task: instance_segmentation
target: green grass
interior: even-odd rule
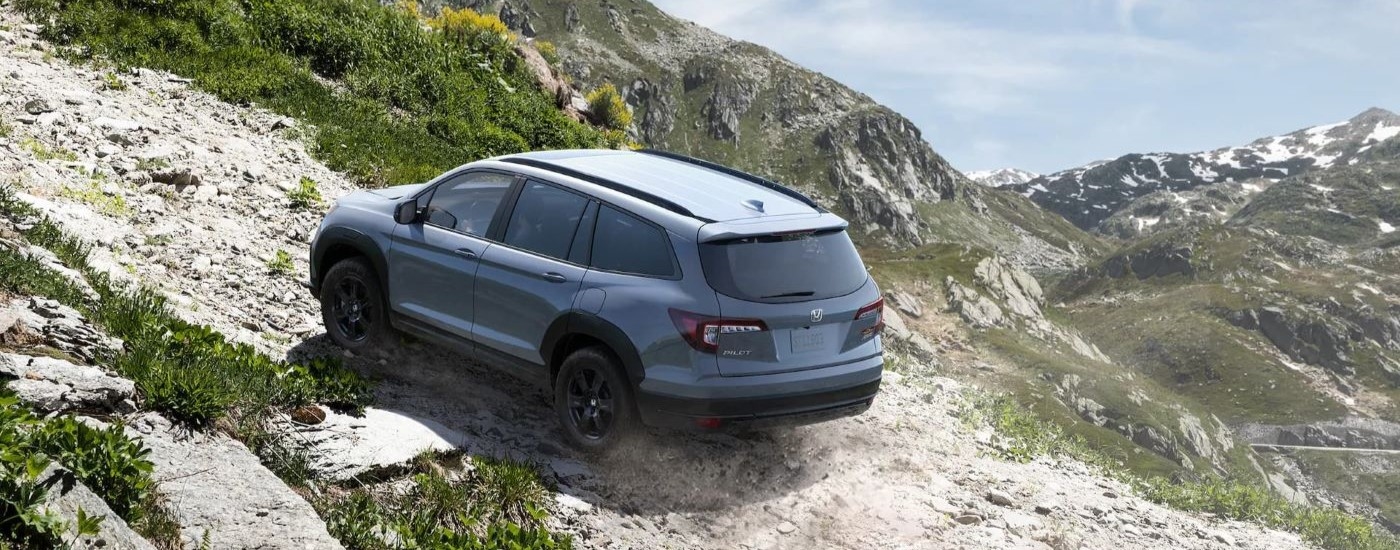
[[[386,487],[360,487],[325,496],[313,502],[333,534],[350,550],[387,550],[391,548],[416,548],[553,550],[572,548],[570,537],[552,533],[546,528],[545,500],[547,492],[533,467],[507,460],[475,458],[465,460],[457,453],[442,455],[425,453],[413,461],[410,483]]]
[[[1293,504],[1257,484],[1217,478],[1175,483],[1163,477],[1141,477],[1117,468],[1114,460],[1093,449],[1084,439],[1063,430],[1026,409],[1008,396],[975,395],[969,398],[959,415],[972,426],[991,426],[1001,440],[994,443],[994,454],[1005,459],[1024,462],[1040,456],[1057,456],[1081,461],[1133,486],[1135,491],[1148,500],[1180,510],[1211,513],[1223,518],[1250,522],[1298,533],[1303,539],[1329,550],[1367,550],[1394,549],[1399,542],[1364,518],[1328,508]]]
[[[1320,486],[1334,493],[1356,496],[1356,500],[1367,502],[1377,509],[1379,513],[1393,522],[1400,522],[1400,457],[1392,454],[1319,451],[1299,449],[1291,455],[1301,470]]]
[[[20,144],[22,148],[28,151],[38,160],[43,161],[58,160],[72,162],[77,161],[77,155],[71,151],[61,147],[50,147],[35,138],[27,137],[21,140]]]
[[[254,103],[314,125],[313,152],[331,168],[351,174],[361,183],[369,186],[424,181],[453,166],[484,157],[526,150],[614,145],[598,130],[575,122],[556,109],[552,97],[541,92],[506,38],[471,31],[447,32],[426,29],[412,14],[366,0],[19,0],[15,6],[44,26],[44,37],[64,46],[70,57],[103,59],[120,67],[138,66],[167,70],[192,79],[198,87],[234,104]]]
[[[101,188],[101,179],[91,179],[83,186],[74,186],[64,185],[59,191],[59,196],[87,204],[91,206],[100,213],[114,217],[128,217],[131,213],[131,208],[121,195],[105,193]]]

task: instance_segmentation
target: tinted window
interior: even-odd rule
[[[433,193],[426,210],[426,223],[474,235],[485,235],[498,208],[513,181],[515,176],[491,172],[474,172],[458,176],[438,186]]]
[[[522,191],[513,211],[504,238],[506,244],[548,256],[561,259],[566,258],[580,220],[588,203],[584,197],[549,185],[529,181]]]
[[[598,214],[592,247],[591,266],[599,269],[654,276],[672,276],[674,272],[671,250],[664,232],[658,228],[632,216],[609,207],[603,206]]]
[[[853,244],[845,232],[840,230],[821,233],[752,237],[700,245],[702,265],[708,281],[714,289],[723,294],[750,301],[777,302],[823,299],[848,294],[860,288],[866,282],[867,274]]]

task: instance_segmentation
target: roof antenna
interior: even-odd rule
[[[765,213],[764,208],[764,202],[754,199],[750,199],[742,202],[744,206],[760,213]]]

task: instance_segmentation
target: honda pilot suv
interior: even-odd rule
[[[455,349],[479,361],[532,380],[548,391],[567,440],[586,449],[607,449],[639,424],[716,429],[732,424],[801,424],[858,414],[870,407],[882,379],[883,300],[847,233],[847,222],[795,191],[760,177],[689,157],[655,151],[574,150],[511,155],[465,164],[427,183],[356,192],[340,199],[327,215],[311,245],[309,288],[320,298],[327,335],[343,348],[360,353],[391,342],[397,330]]]

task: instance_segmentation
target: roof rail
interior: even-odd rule
[[[774,181],[746,172],[701,159],[672,152],[654,149],[642,149],[637,152],[666,158],[698,166],[723,173],[730,176],[742,179],[793,198],[821,212],[828,211],[812,199],[796,190]]]
[[[588,182],[642,200],[678,214],[697,219],[706,222],[714,221],[696,215],[686,208],[670,200],[609,180],[537,159],[514,157],[508,157],[499,160],[504,162],[537,168]]]

